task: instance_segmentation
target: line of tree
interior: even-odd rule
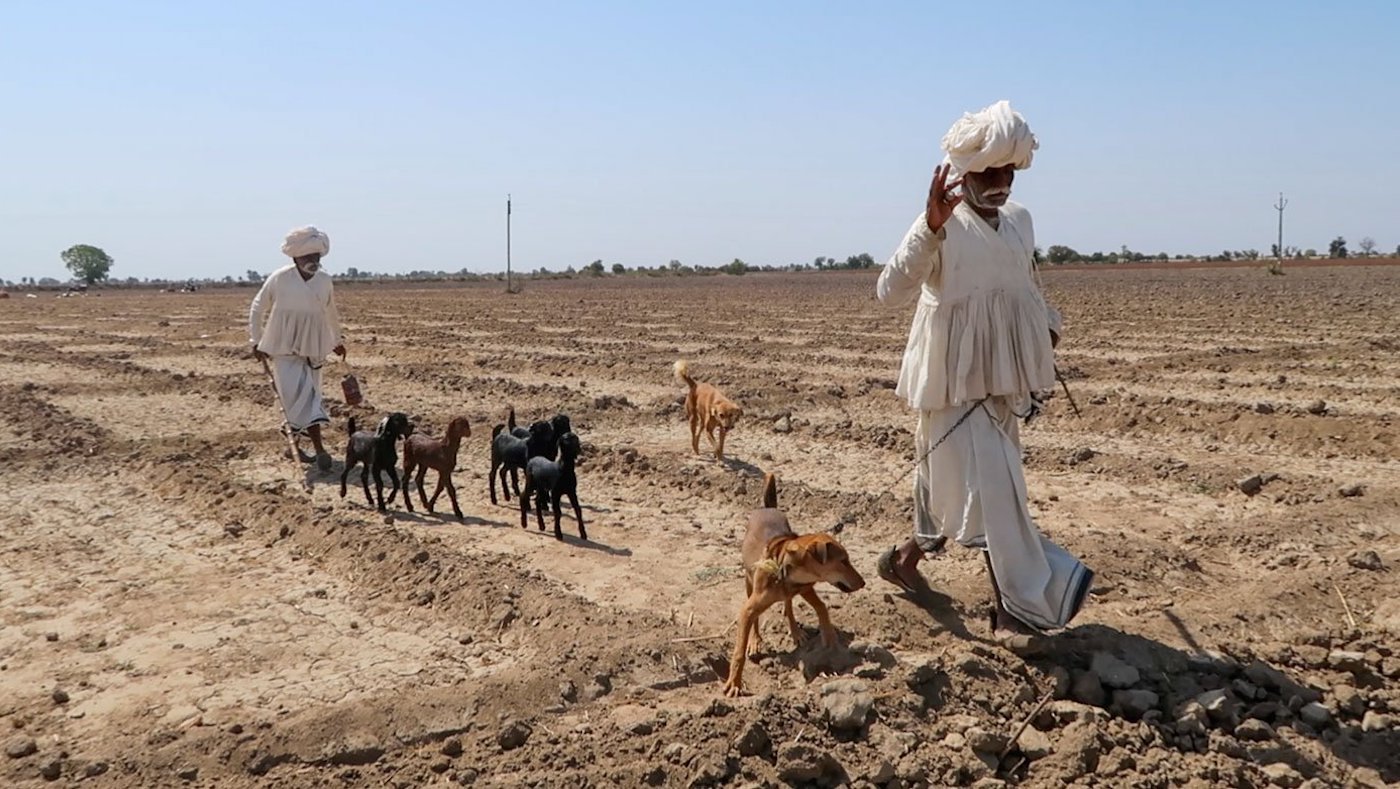
[[[614,277],[632,274],[645,276],[738,275],[753,272],[868,270],[880,265],[870,253],[861,253],[842,259],[820,255],[811,262],[782,265],[754,265],[737,258],[721,266],[691,266],[674,259],[663,265],[629,267],[616,261],[609,266],[600,258],[578,269],[570,265],[558,273],[544,266],[532,272],[516,273],[525,278],[567,278],[575,276],[599,277],[610,271]],[[59,256],[75,280],[89,286],[100,283],[118,287],[214,285],[260,285],[267,275],[249,268],[241,278],[226,276],[220,279],[112,279],[110,273],[115,261],[102,248],[80,243],[63,251]],[[1042,251],[1038,246],[1035,251],[1035,261],[1058,265],[1075,263],[1108,265],[1132,262],[1177,261],[1254,261],[1263,257],[1257,249],[1225,250],[1215,255],[1149,254],[1132,251],[1125,245],[1116,252],[1082,253],[1066,245],[1053,245]],[[417,270],[401,273],[379,273],[350,267],[343,273],[331,273],[337,280],[476,281],[505,280],[504,272],[480,273],[463,268],[455,272],[440,270]],[[1271,244],[1268,259],[1300,259],[1321,257],[1316,249],[1286,246],[1280,254],[1277,244]],[[53,277],[21,277],[18,281],[0,280],[0,285],[52,288],[65,285]],[[1351,255],[1346,239],[1340,235],[1329,242],[1326,258],[1345,259]],[[1375,257],[1377,245],[1372,237],[1363,237],[1356,243],[1361,257]],[[1393,253],[1400,258],[1400,245]]]

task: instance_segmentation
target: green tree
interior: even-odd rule
[[[1330,242],[1329,247],[1329,258],[1346,258],[1348,254],[1346,245],[1346,241],[1343,236],[1339,236]]]
[[[1050,263],[1056,265],[1067,263],[1081,258],[1080,254],[1070,247],[1061,245],[1053,245],[1048,248],[1046,255]]]
[[[872,267],[876,264],[873,258],[869,253],[862,253],[858,255],[849,256],[845,262],[845,267],[849,269],[867,269]]]
[[[246,281],[253,283],[261,282],[264,278],[260,273],[255,270],[250,269],[245,272]]]
[[[618,263],[614,263],[612,266],[612,273],[615,275],[621,275],[626,272],[626,268],[624,264]]]
[[[106,280],[114,261],[104,250],[94,246],[79,243],[61,253],[61,259],[74,276],[89,285]]]
[[[601,275],[604,271],[604,265],[600,258],[599,260],[594,261],[584,268],[584,271],[594,276]]]
[[[735,258],[732,262],[721,269],[723,271],[729,274],[736,275],[741,275],[747,272],[748,268],[746,263],[740,259]]]

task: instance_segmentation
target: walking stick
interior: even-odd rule
[[[284,412],[282,430],[288,444],[289,456],[297,472],[296,476],[300,478],[303,489],[308,493],[312,493],[312,488],[302,468],[299,447],[297,446],[294,433],[287,422]],[[280,394],[277,389],[275,379],[266,358],[258,357],[274,394],[274,402],[280,408]]]
[[[1081,417],[1082,415],[1078,406],[1069,388],[1065,379],[1057,367],[1054,367],[1055,376],[1061,385],[1069,401],[1073,411],[1076,417]]]

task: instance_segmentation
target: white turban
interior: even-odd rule
[[[283,253],[292,258],[313,254],[328,255],[329,251],[329,239],[327,235],[314,226],[307,226],[290,231],[286,237],[281,249]]]
[[[1029,168],[1038,142],[1023,117],[1010,108],[1009,102],[1002,100],[976,113],[965,113],[942,138],[941,147],[947,153],[943,163],[952,165],[951,179],[972,172],[978,172],[1011,164],[1018,170]]]

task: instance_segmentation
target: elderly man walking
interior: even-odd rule
[[[292,262],[269,275],[251,304],[248,330],[254,356],[264,363],[271,362],[274,383],[286,420],[286,428],[295,436],[308,435],[314,445],[316,465],[323,471],[331,469],[331,457],[324,448],[321,427],[330,423],[322,398],[321,367],[331,352],[345,357],[340,321],[334,298],[332,278],[320,268],[320,260],[329,253],[329,237],[313,225],[290,231],[281,247]]]
[[[1052,389],[1055,382],[1053,349],[1059,339],[1061,316],[1046,303],[1034,275],[1034,237],[1030,213],[1008,199],[1016,171],[1029,168],[1038,143],[1023,117],[1003,101],[959,119],[942,139],[945,161],[935,170],[926,205],[879,276],[876,293],[883,303],[901,305],[918,300],[896,390],[918,414],[914,537],[880,556],[879,571],[883,579],[912,592],[921,557],[940,549],[948,537],[985,553],[995,601],[993,631],[1048,630],[1064,627],[1079,611],[1094,574],[1075,558],[1040,533],[1028,510],[1017,421],[1035,407],[1031,394]]]

